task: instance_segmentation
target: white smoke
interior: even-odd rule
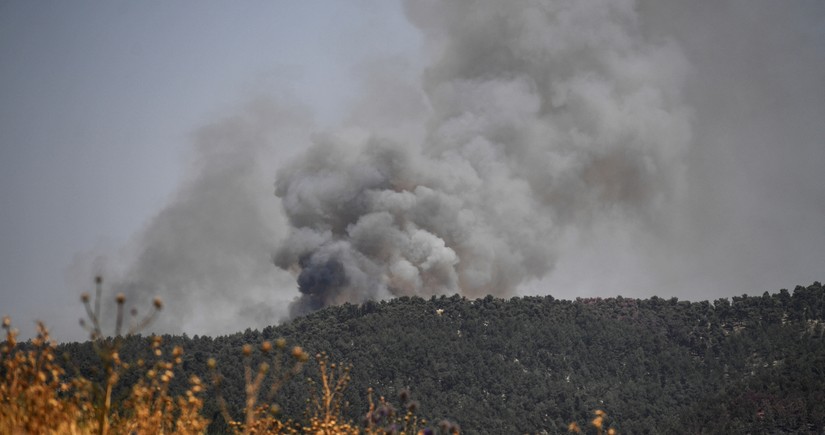
[[[272,248],[284,235],[284,220],[273,197],[272,176],[278,164],[275,156],[288,154],[283,144],[298,145],[309,141],[305,133],[313,128],[309,114],[295,104],[280,106],[267,99],[260,99],[250,103],[233,115],[198,130],[194,136],[195,152],[189,168],[189,175],[169,205],[159,212],[139,235],[132,247],[130,267],[113,277],[113,292],[124,292],[130,302],[140,309],[151,308],[151,298],[157,295],[164,299],[167,312],[152,328],[170,332],[193,331],[203,334],[230,333],[241,325],[262,327],[285,315],[283,296],[272,290],[289,287],[289,277],[272,266]]]

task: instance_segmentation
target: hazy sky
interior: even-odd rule
[[[84,279],[91,283],[92,269],[82,278],[71,277],[73,259],[122,246],[171,198],[190,158],[193,132],[198,128],[236,110],[248,100],[261,96],[290,96],[313,108],[320,122],[332,122],[344,112],[343,104],[353,91],[356,64],[370,56],[415,53],[418,42],[399,5],[389,2],[223,2],[219,1],[145,2],[95,1],[51,2],[1,1],[0,6],[0,286],[0,312],[12,315],[23,333],[32,332],[34,319],[60,319],[60,328],[73,329],[82,313],[77,291],[68,282]],[[274,175],[266,189],[273,191]]]
[[[218,315],[209,306],[179,313],[187,332],[219,333],[267,324],[260,316],[276,319],[286,311],[281,305],[298,295],[293,277],[275,267],[269,257],[288,232],[275,191],[276,170],[326,132],[354,141],[373,130],[391,137],[426,135],[424,126],[440,106],[430,85],[453,64],[436,59],[444,21],[425,10],[388,1],[242,2],[0,1],[0,314],[10,314],[24,337],[32,334],[34,318],[46,320],[60,340],[83,338],[76,320],[83,315],[78,294],[97,272],[128,275],[147,268],[137,259],[168,215],[196,210],[169,206],[191,200],[221,205],[221,193],[203,186],[221,182],[222,168],[214,169],[211,141],[260,141],[268,163],[254,167],[255,176],[242,180],[264,193],[255,214],[265,214],[260,250],[251,255],[273,269],[253,272],[267,278],[249,279],[248,285],[275,289],[233,290],[246,304]],[[522,283],[518,292],[572,298],[579,296],[674,296],[693,300],[761,293],[824,279],[825,265],[825,11],[821,1],[640,2],[629,9],[636,15],[621,23],[632,39],[661,49],[663,62],[652,76],[663,89],[676,82],[673,108],[691,126],[677,157],[672,204],[653,220],[601,217],[588,226],[570,225],[554,236],[553,264],[543,278]],[[195,256],[166,283],[193,284]],[[214,221],[193,224],[208,239]],[[256,304],[263,310],[246,316]],[[202,326],[219,317],[212,328]]]

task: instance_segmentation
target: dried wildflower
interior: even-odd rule
[[[598,429],[601,429],[603,425],[603,418],[602,416],[598,416],[592,420],[591,424]]]
[[[261,350],[263,353],[267,353],[272,350],[272,346],[271,342],[267,341],[264,341],[261,345]]]
[[[608,435],[617,435],[618,432],[613,428],[609,428],[607,432]]]
[[[11,320],[9,316],[4,316],[2,320],[2,327],[7,329],[8,328],[9,328],[11,324]]]
[[[163,308],[163,304],[162,300],[158,297],[157,297],[153,299],[153,303],[154,307],[158,310],[160,310]]]
[[[125,303],[126,298],[125,294],[121,293],[118,293],[116,296],[116,300],[117,304],[121,305]]]
[[[577,433],[581,433],[581,430],[579,426],[576,422],[571,422],[568,426],[568,432]]]
[[[242,354],[246,357],[250,356],[252,352],[252,346],[248,344],[244,344],[242,347]]]
[[[210,369],[215,369],[216,367],[216,362],[215,358],[208,358],[207,363],[207,367]]]
[[[303,358],[305,354],[303,350],[300,346],[294,346],[291,353],[293,357],[299,360]],[[318,358],[318,357],[319,356],[315,357]]]
[[[284,349],[286,345],[286,339],[285,339],[281,337],[281,338],[276,339],[275,343],[276,347],[280,349]]]
[[[84,304],[89,302],[90,298],[90,296],[88,292],[85,292],[81,293],[81,300]]]

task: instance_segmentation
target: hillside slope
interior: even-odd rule
[[[355,421],[367,411],[366,390],[372,386],[377,394],[392,398],[407,387],[421,404],[420,415],[457,421],[467,433],[564,433],[570,420],[587,421],[593,409],[605,409],[621,433],[716,433],[747,432],[796,433],[825,432],[825,292],[819,282],[810,286],[754,297],[743,296],[709,302],[693,302],[656,298],[642,300],[625,298],[560,300],[549,297],[468,300],[460,297],[408,298],[328,308],[283,325],[221,337],[164,337],[165,346],[183,345],[185,352],[183,370],[207,377],[206,359],[214,356],[226,381],[222,391],[232,409],[241,409],[243,397],[242,345],[282,337],[312,353],[325,352],[334,360],[352,364],[348,414]],[[305,379],[318,369],[310,365],[303,374],[284,386],[275,399],[287,415],[301,417],[307,397]],[[127,358],[148,358],[144,338],[129,338],[122,353]],[[84,361],[94,361],[88,344],[66,344],[63,348]],[[220,418],[213,402],[205,408],[220,429]]]

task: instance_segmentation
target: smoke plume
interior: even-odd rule
[[[275,254],[276,265],[296,273],[301,297],[291,306],[294,315],[332,304],[405,295],[424,296],[458,292],[471,297],[488,295],[511,296],[522,282],[544,277],[556,263],[558,234],[570,225],[582,227],[601,214],[650,218],[677,193],[681,175],[680,160],[690,139],[690,121],[681,93],[687,64],[679,48],[670,43],[645,40],[633,1],[574,2],[407,2],[408,16],[424,35],[430,60],[420,85],[429,106],[422,141],[412,142],[369,134],[361,143],[341,145],[333,137],[317,141],[313,148],[278,173],[276,191],[293,231]]]
[[[202,129],[195,137],[196,157],[188,181],[134,242],[134,258],[115,287],[141,299],[159,293],[175,312],[159,329],[222,332],[237,330],[236,318],[257,327],[334,304],[409,295],[461,294],[471,297],[539,292],[572,298],[582,293],[706,297],[776,289],[798,280],[819,280],[825,198],[816,177],[825,159],[821,119],[825,119],[823,2],[719,1],[676,2],[611,0],[501,2],[416,0],[405,2],[406,15],[422,36],[421,56],[413,61],[389,56],[366,60],[358,67],[365,83],[340,126],[317,132],[306,112],[289,103],[254,103],[240,113]]]
[[[266,98],[251,102],[236,113],[198,130],[194,136],[194,156],[189,166],[189,175],[171,202],[152,219],[125,255],[131,258],[127,270],[115,276],[113,292],[123,292],[137,308],[150,307],[153,295],[161,296],[169,313],[161,316],[153,328],[171,332],[194,331],[201,334],[227,333],[239,327],[238,319],[244,319],[240,325],[263,327],[284,316],[284,297],[272,290],[287,287],[289,277],[279,273],[272,265],[272,248],[283,236],[284,223],[272,194],[272,177],[277,165],[276,155],[289,155],[283,144],[299,145],[307,141],[306,132],[312,130],[310,116],[296,104],[278,105]]]

